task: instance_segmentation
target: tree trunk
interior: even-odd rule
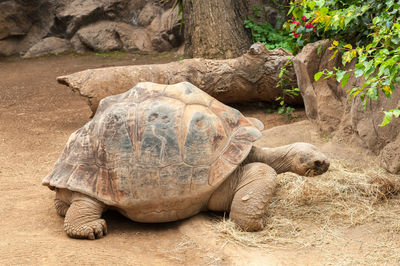
[[[224,103],[230,103],[260,101],[274,102],[277,97],[282,96],[284,90],[296,85],[296,79],[293,69],[289,68],[288,84],[283,88],[276,86],[280,79],[279,74],[282,67],[292,56],[283,49],[267,50],[263,44],[258,43],[252,45],[247,53],[235,59],[216,60],[208,59],[189,59],[165,64],[143,65],[125,66],[91,69],[64,76],[58,77],[57,81],[70,87],[88,99],[88,103],[94,114],[100,100],[105,97],[125,92],[133,87],[138,83],[144,81],[165,84],[174,84],[179,82],[188,81],[217,99]],[[298,96],[294,98],[285,100],[286,103],[302,104],[302,97]]]
[[[235,0],[209,0],[205,1],[193,0],[183,0],[184,14],[185,56],[192,57],[215,58],[233,58],[241,55],[251,46],[251,39],[248,32],[246,32],[243,22],[248,13],[248,8],[249,1]]]

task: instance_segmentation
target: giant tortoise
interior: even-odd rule
[[[253,147],[253,142],[260,137],[263,124],[257,119],[245,117],[237,110],[223,104],[188,82],[184,82],[173,85],[164,85],[147,82],[137,84],[134,88],[124,93],[104,98],[92,120],[71,135],[51,174],[43,180],[43,184],[56,191],[55,207],[58,214],[65,217],[64,228],[69,237],[95,239],[103,236],[107,231],[106,222],[100,217],[107,208],[115,209],[133,221],[151,223],[174,221],[186,218],[205,210],[230,212],[230,219],[245,230],[252,231],[261,230],[264,225],[262,219],[275,188],[276,174],[289,171],[302,175],[320,175],[329,168],[329,160],[311,144],[297,143],[276,148]]]

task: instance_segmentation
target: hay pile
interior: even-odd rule
[[[265,219],[266,227],[262,232],[252,233],[240,231],[231,221],[224,219],[220,220],[215,224],[216,230],[220,232],[225,240],[248,246],[275,248],[296,247],[320,247],[335,243],[339,246],[352,246],[348,239],[341,232],[347,228],[379,223],[380,231],[389,235],[400,234],[400,180],[399,176],[389,174],[376,165],[359,166],[353,166],[337,160],[333,160],[329,171],[322,176],[310,177],[304,177],[289,173],[278,175],[278,185],[276,194],[267,211]],[[393,240],[385,239],[381,241],[374,241],[372,246],[362,246],[367,255],[363,256],[364,261],[357,261],[350,259],[350,263],[360,263],[371,262],[371,258],[378,262],[380,258],[390,259],[390,256],[400,256],[400,244]],[[394,262],[399,257],[393,257]]]

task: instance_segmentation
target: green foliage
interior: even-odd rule
[[[293,36],[297,38],[298,44],[303,45],[308,42],[328,38],[334,40],[329,48],[333,53],[331,60],[340,54],[342,65],[345,66],[354,59],[358,59],[354,69],[345,70],[335,67],[333,71],[324,70],[315,74],[314,79],[318,80],[322,77],[327,78],[335,76],[337,81],[344,87],[347,83],[351,75],[358,77],[364,76],[365,80],[361,87],[349,89],[350,99],[359,96],[365,110],[368,100],[377,100],[380,95],[390,98],[400,80],[400,1],[389,0],[381,1],[373,1],[325,0],[302,0],[291,2],[291,8],[289,13],[293,15],[292,22],[285,23],[286,29],[292,30]],[[399,107],[386,112],[381,127],[390,122],[393,117],[399,117]],[[306,29],[299,24],[300,20],[311,23],[313,30],[311,35],[310,26]]]
[[[291,120],[293,117],[293,113],[295,110],[295,108],[288,105],[287,104],[285,101],[285,98],[286,100],[288,96],[297,96],[299,92],[299,89],[297,88],[290,88],[292,89],[287,89],[283,90],[283,92],[282,96],[276,98],[275,100],[279,103],[279,107],[278,108],[277,113],[281,115],[285,115],[285,116],[287,120]]]
[[[177,16],[180,17],[178,16],[182,17],[179,19],[181,20],[180,25],[180,31],[182,31],[184,23],[184,11],[183,0],[176,0],[173,6],[173,8],[178,8]],[[170,1],[168,0],[163,0],[166,1]]]
[[[385,114],[384,118],[382,122],[379,126],[382,126],[380,127],[387,125],[392,119],[394,115],[397,118],[399,118],[400,114],[400,110],[397,108],[395,109],[393,109],[388,111],[384,111],[384,115]]]
[[[278,114],[286,115],[285,116],[287,120],[293,119],[292,115],[295,110],[295,108],[288,106],[287,102],[286,102],[288,98],[293,98],[299,95],[299,89],[293,87],[288,89],[287,86],[290,79],[289,78],[289,70],[286,68],[294,63],[290,60],[289,59],[281,69],[279,76],[280,79],[276,87],[280,87],[282,90],[282,95],[276,98],[275,101],[279,103]]]
[[[266,9],[264,5],[262,8],[258,7],[254,7],[253,10],[256,18],[250,16],[244,22],[244,27],[250,29],[252,37],[252,42],[260,42],[264,44],[270,50],[282,47],[283,48],[293,53],[296,49],[296,45],[291,36],[285,31],[281,29],[276,29],[268,22],[263,20],[261,12],[264,12],[266,15]]]

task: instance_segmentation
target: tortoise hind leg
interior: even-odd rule
[[[54,203],[57,214],[63,217],[65,216],[70,206],[69,204],[61,200],[56,198],[54,201]]]
[[[107,233],[107,228],[105,220],[100,218],[105,208],[105,205],[99,201],[95,199],[80,193],[74,193],[72,197],[71,204],[65,216],[64,225],[64,229],[68,236],[75,238],[84,238],[91,239],[100,238]]]
[[[72,192],[66,189],[62,189],[56,188],[56,196],[54,202],[55,207],[57,214],[63,217],[65,216],[70,206]]]

